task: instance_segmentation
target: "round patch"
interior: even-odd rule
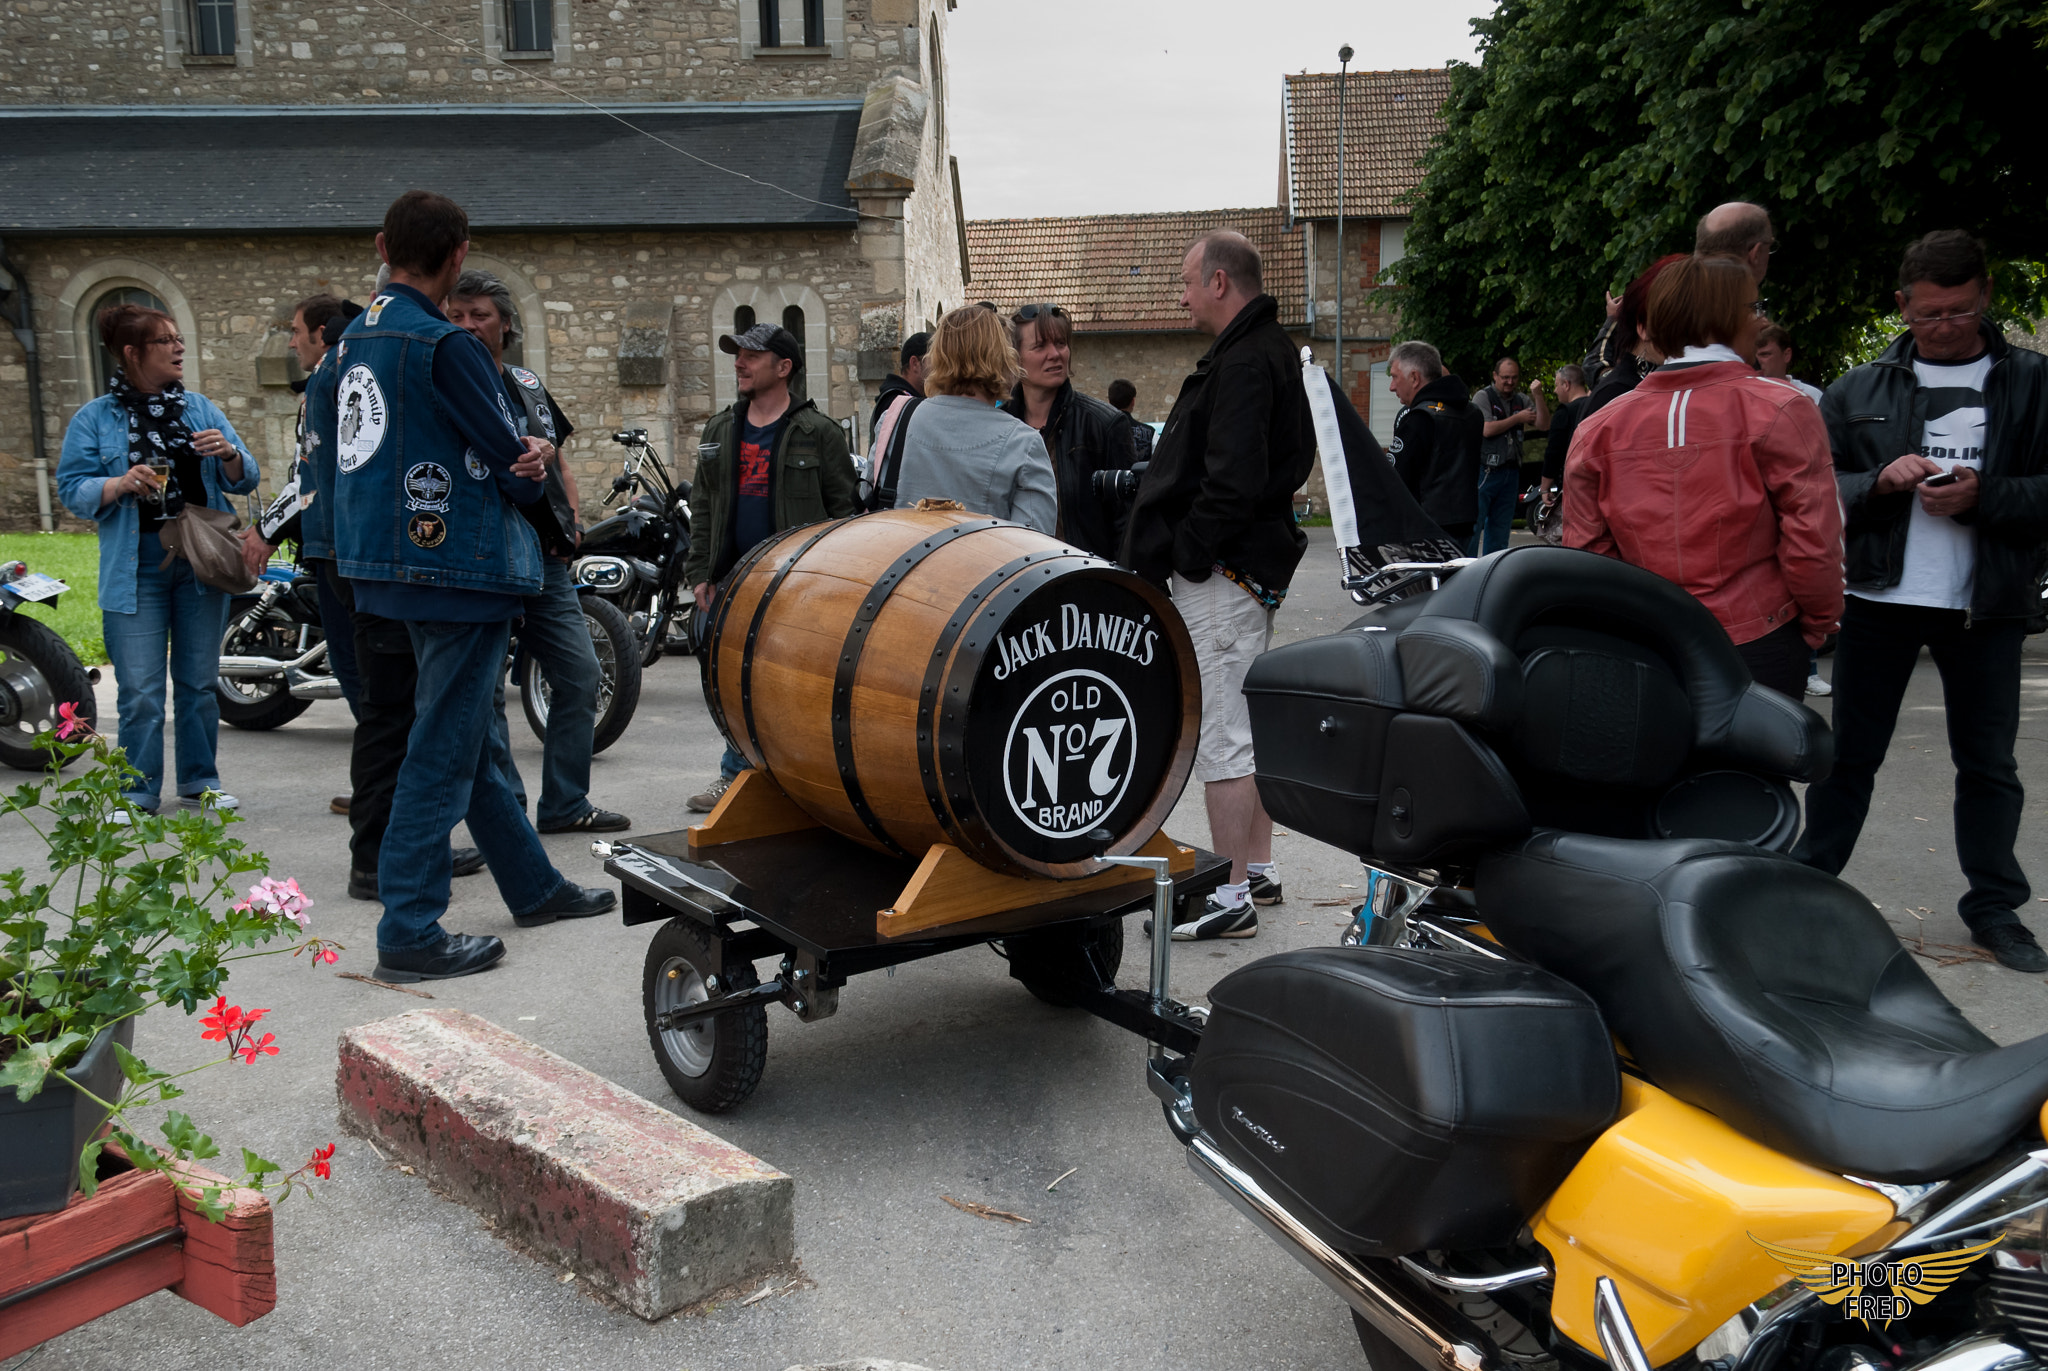
[[[414,515],[407,525],[407,536],[419,548],[428,549],[436,547],[444,541],[448,530],[446,520],[437,514],[422,513]]]
[[[527,389],[537,391],[541,388],[541,383],[536,374],[526,369],[514,366],[509,369],[516,381]]]
[[[543,400],[537,403],[536,408],[544,435],[548,441],[552,442],[556,441],[557,431],[551,409]]]
[[[413,510],[447,512],[452,483],[448,470],[438,463],[424,462],[408,468],[404,478],[404,488],[407,508]]]
[[[1049,838],[1063,838],[1096,829],[1104,815],[1115,810],[1129,786],[1137,744],[1137,720],[1123,691],[1109,677],[1093,670],[1077,669],[1059,673],[1040,683],[1011,718],[1004,758],[1005,791],[1011,810],[1028,829]]]
[[[388,411],[383,393],[375,375],[367,365],[358,364],[344,374],[338,391],[337,464],[342,473],[352,472],[367,463],[379,449],[388,425]]]
[[[465,467],[470,477],[479,481],[488,480],[490,476],[489,469],[473,449],[465,449]]]
[[[1397,436],[1391,440],[1386,450],[1390,456],[1400,453],[1403,449],[1405,443],[1401,437]]]

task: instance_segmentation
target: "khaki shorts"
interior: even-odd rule
[[[1198,584],[1175,574],[1171,578],[1171,595],[1190,632],[1201,677],[1202,720],[1192,779],[1206,783],[1251,776],[1255,769],[1249,709],[1242,687],[1251,662],[1271,646],[1274,617],[1254,596],[1218,573]]]

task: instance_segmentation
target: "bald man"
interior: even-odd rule
[[[1729,256],[1744,260],[1758,286],[1762,285],[1768,272],[1769,258],[1777,245],[1768,213],[1762,206],[1748,202],[1727,202],[1716,207],[1700,218],[1696,228],[1695,253],[1704,256]]]

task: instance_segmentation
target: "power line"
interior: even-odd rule
[[[525,67],[507,62],[501,57],[495,57],[468,41],[436,29],[421,20],[384,0],[372,0],[378,7],[398,15],[431,35],[481,55],[486,62],[493,62],[527,79],[535,81],[653,141],[670,150],[711,169],[815,205],[843,211],[846,205],[815,198],[741,171],[721,165],[677,145],[633,123],[628,119]],[[868,214],[855,209],[857,218],[884,220],[889,216]]]

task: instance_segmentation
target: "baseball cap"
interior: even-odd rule
[[[794,371],[801,371],[804,366],[803,348],[793,334],[783,327],[768,323],[758,323],[742,333],[721,335],[718,341],[719,349],[728,354],[736,354],[744,350],[769,352],[792,361]]]

